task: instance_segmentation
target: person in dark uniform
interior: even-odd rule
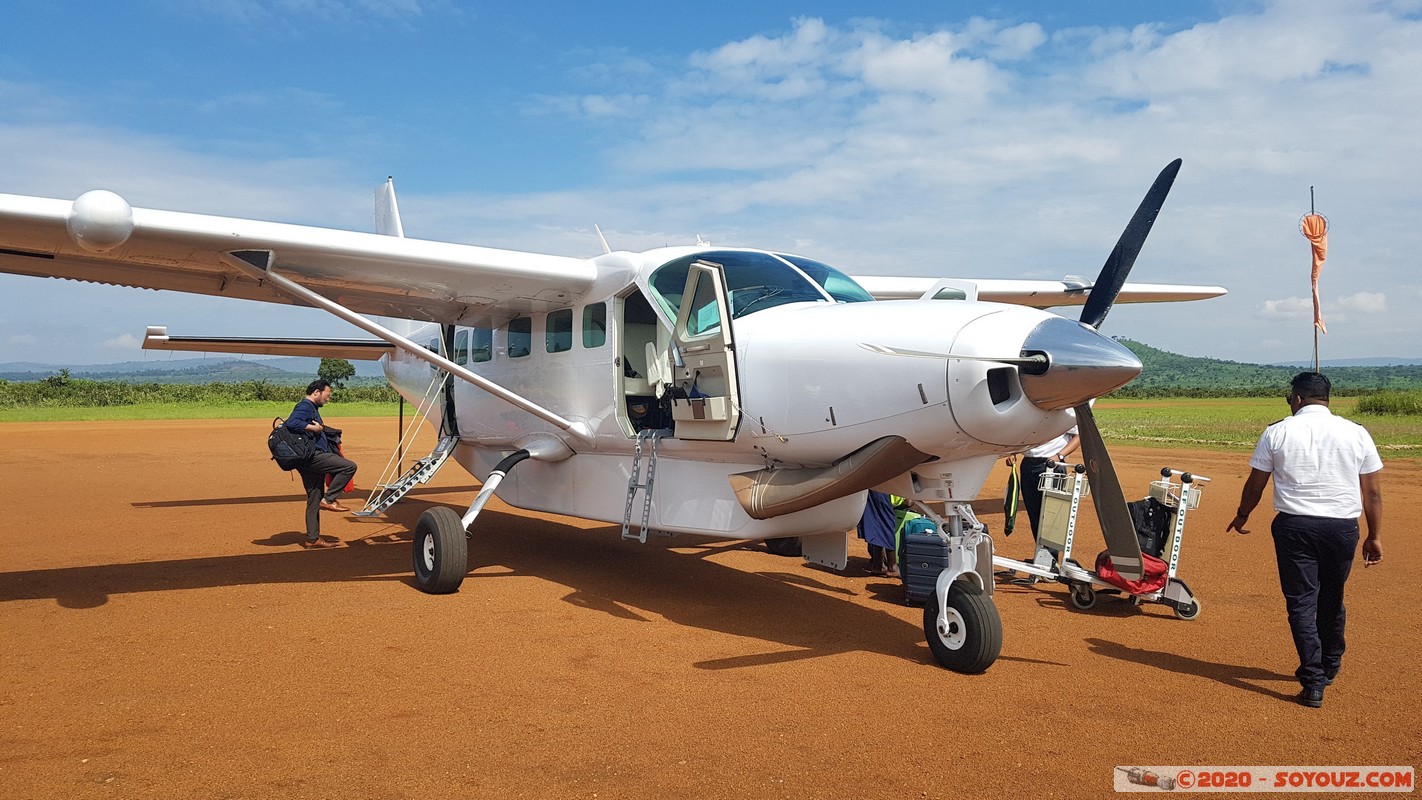
[[[1277,513],[1271,525],[1281,586],[1300,664],[1295,673],[1303,688],[1296,699],[1305,706],[1322,706],[1324,689],[1338,675],[1345,646],[1344,585],[1350,573],[1359,538],[1358,515],[1366,516],[1368,533],[1362,545],[1365,568],[1381,562],[1382,498],[1379,473],[1383,466],[1370,434],[1360,425],[1334,415],[1329,408],[1330,382],[1322,373],[1304,372],[1294,377],[1287,400],[1293,415],[1266,428],[1250,460],[1251,472],[1243,488],[1238,513],[1226,529],[1248,534],[1244,527],[1271,476],[1274,483],[1273,504]]]
[[[320,538],[320,510],[343,512],[350,510],[339,503],[339,497],[353,478],[357,470],[357,464],[333,451],[328,434],[338,435],[339,431],[325,425],[319,410],[331,398],[331,387],[328,381],[319,378],[308,385],[305,397],[299,401],[284,423],[291,431],[303,431],[314,438],[314,452],[310,460],[299,468],[307,498],[305,518],[306,537],[301,546],[310,549],[336,547],[340,543]],[[333,476],[328,490],[326,484],[326,475]]]
[[[1069,431],[1049,441],[1023,452],[1021,458],[1019,489],[1028,517],[1034,540],[1034,558],[1036,553],[1043,494],[1040,485],[1041,475],[1063,462],[1081,447],[1077,427],[1073,426]],[[1006,463],[1010,468],[1018,457],[1014,455],[1007,458]]]

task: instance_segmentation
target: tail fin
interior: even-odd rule
[[[404,237],[403,228],[399,213],[393,182],[393,177],[388,177],[386,183],[378,187],[375,191],[375,215],[377,233],[398,237]]]
[[[393,183],[393,177],[388,177],[386,182],[376,188],[374,193],[376,230],[379,234],[403,238],[404,234]],[[403,336],[410,336],[427,323],[397,318],[382,318],[386,326]]]

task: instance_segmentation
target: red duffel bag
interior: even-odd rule
[[[1104,550],[1098,556],[1096,562],[1096,573],[1100,579],[1133,595],[1150,593],[1161,590],[1166,585],[1168,565],[1163,560],[1142,552],[1143,574],[1142,579],[1131,581],[1122,578],[1112,563],[1108,551]]]

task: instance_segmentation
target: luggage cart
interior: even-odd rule
[[[1077,609],[1090,609],[1095,603],[1098,590],[1105,593],[1126,592],[1135,604],[1154,602],[1169,606],[1178,618],[1188,620],[1197,618],[1201,604],[1177,573],[1187,513],[1198,507],[1203,488],[1210,478],[1165,467],[1161,471],[1161,479],[1151,482],[1148,495],[1170,511],[1170,529],[1166,543],[1170,555],[1166,562],[1165,583],[1159,589],[1134,593],[1103,579],[1097,572],[1083,567],[1072,557],[1076,523],[1082,499],[1090,494],[1089,483],[1083,465],[1077,465],[1070,472],[1061,467],[1042,474],[1039,484],[1043,492],[1037,551],[1031,563],[994,555],[993,566],[1070,586],[1070,600]]]

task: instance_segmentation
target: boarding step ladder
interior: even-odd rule
[[[629,481],[621,535],[622,539],[635,539],[642,543],[646,542],[647,538],[657,462],[658,445],[662,438],[671,434],[671,429],[641,430],[637,435],[634,457]],[[635,498],[639,489],[643,492],[643,505],[640,529],[635,534],[630,531]],[[650,449],[645,483],[640,481],[641,461],[645,448],[649,443]]]
[[[371,494],[364,508],[353,513],[355,516],[370,517],[382,512],[402,498],[416,485],[428,482],[452,453],[459,436],[449,435],[441,438],[433,451],[427,456],[416,460],[405,473],[391,483],[377,485],[377,491]]]

